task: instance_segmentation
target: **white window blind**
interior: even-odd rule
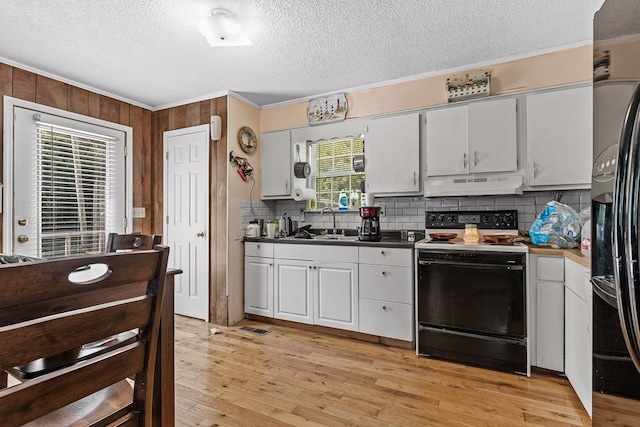
[[[104,252],[107,231],[119,228],[114,223],[114,201],[118,198],[114,170],[117,161],[116,144],[117,139],[112,137],[38,121],[39,115],[34,115],[36,127],[36,195],[37,199],[35,216],[39,221],[38,233],[40,256],[50,258],[80,254]]]
[[[364,139],[357,138],[314,143],[312,152],[315,159],[315,186],[318,203],[318,207],[337,207],[340,192],[344,191],[349,196],[352,191],[360,192],[360,184],[365,178],[365,173],[356,173],[353,169],[353,156],[364,153]]]

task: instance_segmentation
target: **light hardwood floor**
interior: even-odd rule
[[[591,426],[590,420],[566,379],[539,373],[530,378],[460,365],[416,356],[414,350],[401,349],[287,327],[248,321],[229,327],[216,327],[222,332],[214,335],[209,331],[213,326],[198,320],[176,316],[175,350],[176,354],[176,426],[492,426]],[[262,336],[241,330],[242,326],[260,327],[270,332]]]

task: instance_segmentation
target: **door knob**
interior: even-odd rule
[[[205,234],[202,230],[200,233],[199,231],[196,235],[197,238],[204,238]]]
[[[18,221],[18,225],[22,226],[26,226],[28,224],[28,220],[24,218],[20,218]]]
[[[23,234],[22,234],[18,236],[17,239],[19,243],[25,243],[29,241],[29,237],[27,235]]]

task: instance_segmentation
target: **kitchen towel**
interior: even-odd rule
[[[308,188],[295,188],[293,192],[293,198],[295,201],[310,200],[315,198],[316,196],[316,192],[314,189]]]

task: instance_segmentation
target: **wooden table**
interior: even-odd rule
[[[165,286],[160,325],[160,332],[156,362],[156,367],[154,383],[153,416],[153,426],[172,427],[175,425],[175,380],[174,367],[175,363],[174,342],[174,276],[182,273],[182,270],[169,268],[167,272],[165,280]]]

